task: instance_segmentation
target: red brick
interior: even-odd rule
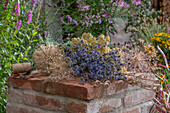
[[[24,104],[34,106],[45,109],[49,110],[53,110],[58,111],[63,110],[63,101],[61,100],[50,98],[42,96],[40,96],[32,94],[24,93]]]
[[[20,92],[16,92],[18,91],[8,89],[8,95],[7,93],[8,98],[8,102],[14,102],[19,103],[23,103],[23,94]]]
[[[21,79],[23,78],[14,79],[12,78],[16,75],[14,74],[12,75],[8,78],[8,84],[11,84],[13,88],[16,88],[30,90],[41,91],[42,89],[42,84],[43,80],[47,77],[29,78],[31,79]]]
[[[87,105],[83,103],[81,103],[69,102],[66,107],[66,110],[70,113],[86,113],[87,107]]]
[[[127,88],[128,87],[128,83],[126,82],[124,82],[112,81],[108,88],[107,89],[107,93],[108,95],[112,95],[119,92],[119,91],[123,91],[122,90]]]
[[[139,108],[134,108],[136,109],[126,110],[121,113],[140,113]]]
[[[17,107],[9,103],[6,105],[6,113],[43,113],[40,111],[31,109],[24,107]]]
[[[121,99],[119,98],[114,98],[116,99],[112,98],[110,99],[105,101],[105,100],[101,102],[99,111],[102,113],[113,111],[114,109],[120,107],[121,105]]]
[[[155,97],[155,93],[153,91],[147,90],[139,90],[141,91],[136,91],[132,93],[132,92],[126,95],[124,99],[124,106],[126,107],[130,107],[134,105],[141,104],[139,103],[145,102],[151,100]]]
[[[93,85],[89,83],[87,83],[84,85],[83,86],[80,79],[76,79],[74,80],[67,81],[65,80],[66,81],[54,82],[50,81],[45,83],[44,86],[44,92],[50,94],[65,96],[74,98],[78,98],[84,100],[89,100],[98,98],[103,96],[104,94],[104,90],[105,90],[104,86],[100,85]]]

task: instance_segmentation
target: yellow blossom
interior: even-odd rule
[[[162,47],[162,44],[159,44],[160,47]]]
[[[156,41],[159,42],[163,39],[159,37],[156,37]]]
[[[108,43],[110,41],[110,37],[108,36],[105,37],[105,38]]]
[[[97,38],[102,39],[104,39],[105,35],[104,37],[104,34],[102,34]]]
[[[82,36],[84,39],[86,37],[86,33],[83,33]]]
[[[165,44],[167,42],[163,41],[162,40],[162,44]]]
[[[151,40],[152,44],[154,42],[156,38],[154,37],[152,37]]]
[[[166,43],[169,47],[170,46],[170,42],[168,41],[166,41]]]

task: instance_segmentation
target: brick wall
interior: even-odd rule
[[[81,85],[81,81],[78,79],[68,81],[64,80],[57,83],[51,81],[45,82],[46,77],[35,78],[31,78],[26,80],[20,79],[15,79],[11,78],[15,75],[11,75],[8,80],[8,96],[7,113],[107,113],[149,113],[150,107],[153,105],[151,100],[155,97],[155,93],[151,91],[138,88],[121,82],[117,83],[116,84],[114,80],[109,86],[110,87],[105,87],[101,85],[93,85],[87,82],[85,85]]]

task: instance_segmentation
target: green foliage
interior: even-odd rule
[[[40,2],[34,7],[33,7],[30,2],[32,1],[28,1],[22,0],[23,1],[18,0],[9,0],[9,2],[7,6],[7,9],[4,9],[4,5],[7,1],[5,0],[0,4],[0,90],[0,111],[1,113],[5,113],[6,109],[7,99],[7,94],[6,96],[7,90],[7,86],[6,82],[8,77],[12,74],[12,69],[11,71],[12,64],[16,63],[27,62],[32,62],[32,55],[33,51],[37,48],[40,41],[38,36],[42,36],[44,30],[46,30],[45,21],[44,23],[45,18],[43,14],[44,13],[40,13],[41,9],[41,5]],[[20,5],[20,15],[18,16],[15,15],[15,11],[13,10],[14,4],[18,1],[19,1]],[[28,18],[28,12],[29,10],[33,11],[33,17],[31,23],[27,24]],[[21,20],[22,22],[21,27],[17,29],[17,22]]]
[[[163,67],[159,70],[157,71],[159,72],[158,75],[155,76],[160,80],[161,88],[159,89],[158,90],[154,99],[153,98],[154,103],[152,109],[151,107],[150,113],[163,113],[169,111],[170,111],[169,103],[170,105],[169,97],[170,99],[169,95],[170,91],[169,92],[170,86],[169,67],[166,56],[165,55],[162,49],[161,50],[159,46],[157,46],[157,47],[159,51],[162,55],[164,59],[165,62],[162,63],[165,63],[166,66],[165,66],[161,64],[157,64],[161,67]]]
[[[155,11],[155,9],[151,9],[151,1],[146,0],[142,0],[141,3],[142,4],[136,7],[135,6],[133,10],[130,11],[132,12],[130,16],[126,17],[129,19],[127,19],[127,23],[125,29],[126,32],[131,32],[131,37],[135,37],[137,33],[138,38],[139,37],[142,35],[138,34],[138,33],[139,32],[134,29],[131,28],[136,28],[141,26],[141,23],[142,25],[145,21],[146,19],[147,23],[151,22],[151,24],[150,29],[152,26],[152,28],[154,27],[152,21],[148,20],[152,18],[153,19],[157,18],[160,13],[160,12]],[[145,30],[144,28],[143,31],[140,32],[145,32]],[[141,38],[143,38],[142,36]]]
[[[57,5],[52,5],[48,4],[49,8],[53,11],[55,10],[56,12],[54,13],[61,17],[61,18],[53,18],[57,20],[57,22],[61,23],[62,28],[56,32],[57,36],[62,35],[65,39],[66,41],[66,38],[73,38],[78,36],[82,36],[80,35],[85,32],[94,34],[93,35],[93,36],[98,37],[98,34],[102,33],[103,34],[111,33],[112,34],[116,32],[115,26],[114,25],[118,24],[122,24],[116,21],[117,18],[121,18],[125,20],[127,15],[129,15],[130,12],[128,11],[133,7],[120,6],[116,4],[114,5],[112,4],[116,2],[105,0],[99,2],[98,0],[90,0],[82,1],[76,0],[72,1],[68,0],[65,0],[65,2],[58,1],[56,4]]]
[[[154,37],[154,34],[167,31],[168,25],[167,23],[163,24],[159,24],[156,17],[154,20],[152,17],[144,17],[138,20],[142,20],[144,22],[139,25],[141,26],[134,27],[130,27],[129,30],[133,30],[136,34],[137,32],[138,37],[143,39],[147,42],[151,43],[151,37]]]

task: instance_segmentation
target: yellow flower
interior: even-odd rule
[[[160,47],[162,47],[162,44],[159,44]]]
[[[156,37],[156,40],[157,42],[161,42],[162,38],[158,37]]]
[[[166,37],[170,38],[170,34],[162,32],[161,33],[157,33],[153,36],[162,37]]]
[[[151,40],[152,44],[154,42],[156,38],[154,37],[152,37]]]
[[[86,37],[86,33],[83,33],[82,36],[84,39]]]
[[[167,42],[163,41],[162,40],[162,44],[165,44]]]
[[[102,39],[106,38],[105,37],[102,33],[98,38],[100,39],[98,40]]]
[[[84,44],[87,44],[87,40],[84,39]]]
[[[108,36],[105,37],[105,38],[108,43],[110,41],[110,37]]]
[[[165,77],[165,75],[160,75],[158,76],[162,79],[161,80],[162,85],[164,82],[164,80],[163,80]]]
[[[161,36],[161,34],[159,33],[157,33],[153,36]]]
[[[166,43],[165,45],[164,45],[166,49],[167,47]]]
[[[170,47],[167,48],[170,50]]]
[[[77,38],[72,38],[71,40],[71,44],[74,45],[77,43]]]
[[[166,43],[169,47],[170,43],[169,40],[168,42],[167,40]]]
[[[120,72],[123,73],[127,71],[126,67],[122,67]]]

